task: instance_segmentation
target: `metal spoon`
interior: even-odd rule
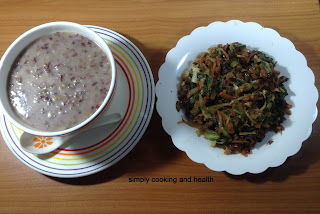
[[[68,135],[67,136],[47,137],[43,137],[30,134],[26,132],[22,132],[24,133],[20,136],[20,142],[21,148],[27,152],[35,154],[44,154],[53,151],[61,146],[66,143],[70,139],[74,137],[79,134],[101,127],[105,125],[111,124],[120,121],[122,117],[119,113],[112,113],[114,114],[106,115],[102,116],[100,119],[90,126],[82,131],[77,133]]]

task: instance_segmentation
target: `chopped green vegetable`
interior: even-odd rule
[[[196,92],[190,99],[190,103],[196,103],[194,102],[199,100],[199,98],[200,92]]]
[[[239,44],[236,44],[232,45],[236,48],[245,48],[246,46],[246,45],[238,43]]]
[[[234,112],[241,115],[242,113],[236,109],[232,109]]]
[[[207,132],[206,131],[205,136],[206,139],[214,141],[215,140],[219,140],[220,138],[218,133],[211,133]]]
[[[216,141],[212,141],[211,143],[211,147],[215,147],[217,143]]]
[[[203,74],[198,74],[197,77],[199,79],[203,79],[207,77],[207,75]]]
[[[253,135],[257,133],[254,131],[252,132],[240,132],[239,135]]]
[[[213,77],[209,77],[208,79],[207,77],[207,86],[209,89],[212,85],[214,81]]]
[[[230,64],[231,67],[233,68],[237,66],[238,65],[238,61],[234,60],[232,60]]]

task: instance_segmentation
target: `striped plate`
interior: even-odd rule
[[[14,126],[0,113],[2,135],[13,154],[26,165],[39,172],[50,176],[74,178],[89,175],[98,172],[111,166],[124,157],[137,143],[144,133],[150,121],[152,115],[155,97],[154,82],[151,70],[144,56],[135,45],[123,36],[111,30],[95,26],[86,26],[101,36],[109,46],[114,56],[117,70],[117,88],[112,102],[105,114],[109,114],[117,112],[122,114],[123,119],[119,122],[110,126],[105,130],[97,129],[85,134],[77,136],[71,140],[69,145],[44,155],[35,155],[24,152],[20,147],[19,140],[22,131]]]

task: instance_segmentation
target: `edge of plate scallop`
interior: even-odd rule
[[[240,168],[235,169],[231,168],[223,169],[219,169],[213,164],[195,160],[195,159],[190,157],[189,151],[186,151],[179,147],[173,142],[176,147],[180,150],[186,153],[187,156],[193,161],[200,164],[204,164],[208,169],[215,171],[220,172],[224,171],[234,175],[241,175],[247,173],[258,174],[263,172],[267,170],[268,168],[277,167],[283,164],[290,157],[294,155],[301,149],[302,145],[310,136],[312,132],[312,125],[316,119],[318,114],[318,110],[316,104],[318,101],[319,96],[317,88],[315,86],[315,78],[314,74],[306,63],[306,67],[308,70],[308,77],[312,79],[313,84],[310,87],[314,95],[314,104],[315,108],[314,108],[312,121],[308,130],[311,130],[306,132],[304,136],[302,141],[297,149],[298,150],[292,150],[285,155],[282,160],[277,163],[268,166],[266,165],[257,170],[239,169]],[[260,28],[262,30],[266,29],[270,31],[279,38],[284,40],[292,46],[296,54],[300,54],[304,59],[307,62],[306,58],[301,52],[296,49],[294,45],[290,40],[286,38],[281,36],[278,32],[271,28],[266,28],[257,23],[253,22],[243,22],[239,20],[231,20],[226,22],[218,21],[211,23],[206,26],[202,26],[195,29],[188,35],[182,37],[177,43],[175,47],[170,50],[167,54],[165,58],[165,62],[160,66],[159,73],[163,69],[163,65],[165,65],[168,60],[170,54],[173,54],[176,48],[182,44],[195,32],[203,30],[207,28],[215,28],[215,26],[220,24],[237,25],[252,25],[256,28]],[[163,95],[159,95],[158,87],[158,83],[161,83],[160,74],[159,79],[156,85],[156,95],[158,99],[157,103],[161,100]],[[161,111],[158,110],[158,105],[156,104],[157,111],[162,118],[162,124],[164,124],[164,120],[165,116],[162,115]],[[170,135],[169,131],[164,128],[165,131]]]
[[[62,174],[50,172],[31,164],[18,154],[12,146],[8,138],[7,133],[4,129],[3,124],[5,126],[4,117],[1,113],[1,132],[4,138],[7,145],[11,151],[19,160],[29,167],[43,174],[55,177],[72,178],[85,176],[96,173],[105,169],[111,166],[122,159],[126,155],[130,152],[139,141],[143,135],[147,128],[149,124],[151,119],[154,106],[155,96],[155,91],[154,82],[151,69],[147,61],[144,56],[141,52],[130,40],[119,34],[111,30],[105,28],[89,25],[85,26],[94,31],[101,36],[99,33],[103,34],[107,36],[113,35],[111,37],[117,40],[124,46],[128,49],[129,55],[130,57],[134,55],[134,61],[131,57],[132,62],[139,64],[141,68],[139,70],[139,66],[136,66],[140,76],[144,73],[144,78],[141,77],[141,86],[144,87],[146,86],[146,100],[145,107],[141,107],[141,111],[144,110],[144,117],[140,117],[140,121],[137,114],[132,120],[138,117],[136,123],[140,122],[135,131],[131,138],[125,142],[123,146],[114,154],[111,156],[117,155],[117,157],[111,160],[107,163],[103,163],[108,159],[103,158],[100,162],[84,168],[92,167],[96,165],[100,164],[99,167],[89,170],[78,173],[73,173],[69,174],[65,173]],[[21,151],[20,151],[25,157],[31,159]],[[60,170],[71,171],[68,169],[58,169]]]

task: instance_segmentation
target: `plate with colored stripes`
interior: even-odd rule
[[[122,117],[121,121],[110,125],[105,129],[96,129],[88,133],[77,136],[70,140],[67,146],[59,148],[51,153],[40,155],[36,155],[28,153],[21,149],[19,141],[22,131],[17,128],[6,119],[4,115],[0,114],[1,124],[1,131],[3,138],[14,155],[25,164],[40,173],[55,177],[63,177],[70,178],[86,176],[103,170],[111,166],[123,158],[138,143],[145,131],[150,121],[153,111],[155,95],[154,86],[154,82],[151,70],[147,61],[139,49],[133,43],[123,36],[111,30],[100,27],[89,25],[88,28],[94,31],[103,38],[110,48],[114,56],[117,70],[117,85],[113,100],[105,114],[120,113]]]

